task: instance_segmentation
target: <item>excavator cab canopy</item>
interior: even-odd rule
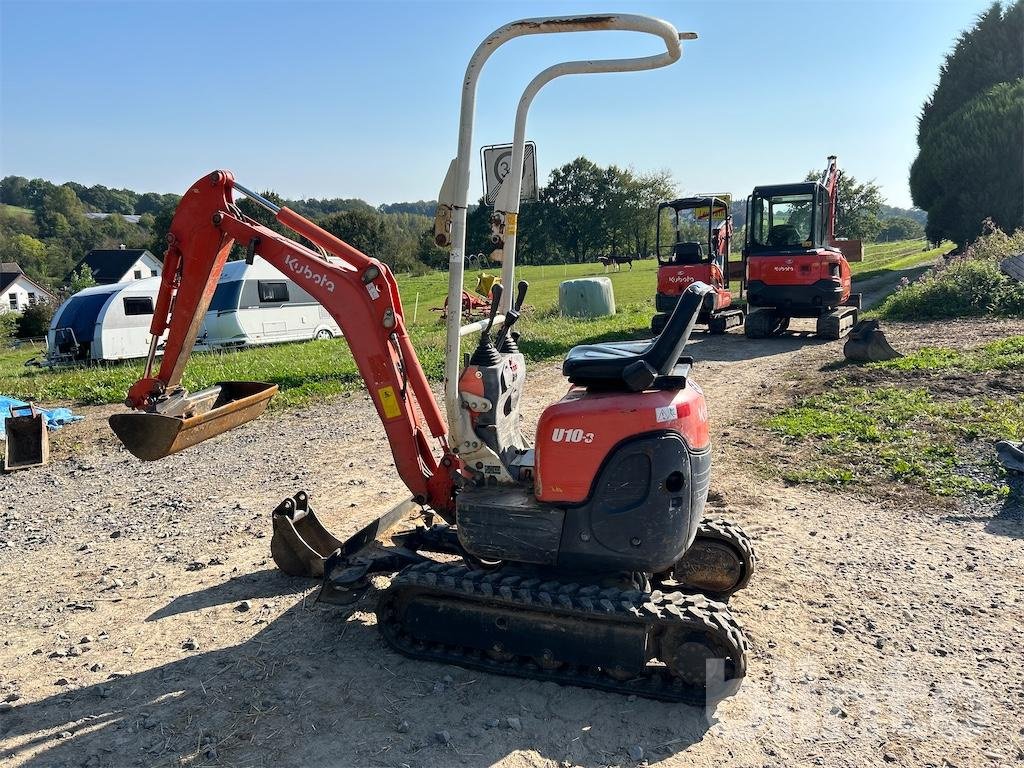
[[[658,206],[656,224],[656,254],[660,266],[677,265],[693,265],[707,263],[728,255],[731,226],[728,198],[706,195],[661,202]]]
[[[756,187],[748,199],[745,249],[748,255],[773,254],[804,251],[829,246],[828,226],[829,220],[829,195],[825,187],[816,181],[792,184]]]

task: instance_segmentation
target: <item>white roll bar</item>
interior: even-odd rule
[[[656,55],[633,58],[566,62],[549,67],[536,76],[525,89],[517,110],[511,167],[495,208],[506,213],[506,231],[502,279],[506,287],[501,302],[500,312],[506,312],[513,293],[517,220],[524,156],[526,119],[531,102],[542,87],[557,77],[573,74],[637,71],[659,68],[673,63],[681,57],[680,39],[694,39],[693,33],[679,34],[674,26],[665,21],[651,17],[631,14],[603,14],[597,15],[545,17],[515,21],[498,28],[479,45],[468,63],[463,86],[457,155],[450,170],[455,179],[446,179],[445,188],[454,182],[450,201],[441,199],[453,207],[450,252],[445,368],[445,405],[454,446],[460,445],[463,436],[459,435],[458,379],[461,367],[461,312],[453,307],[460,307],[464,270],[465,243],[476,88],[483,65],[496,49],[513,38],[527,35],[608,30],[634,31],[655,35],[664,41],[666,52]]]

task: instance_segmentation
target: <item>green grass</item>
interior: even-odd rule
[[[558,288],[562,280],[606,274],[600,264],[581,264],[519,267],[517,277],[529,281],[528,310],[518,325],[524,339],[521,348],[529,360],[536,362],[561,358],[574,344],[616,339],[647,337],[654,300],[657,264],[652,258],[607,274],[613,285],[619,313],[610,317],[582,320],[562,317],[557,310]],[[192,390],[220,380],[256,380],[279,384],[282,392],[273,400],[275,407],[299,405],[316,399],[362,388],[356,367],[343,339],[253,348],[230,352],[194,354],[183,383]],[[142,362],[53,371],[23,366],[27,359],[44,354],[44,349],[0,349],[0,393],[46,403],[104,404],[121,402],[130,385],[142,375]],[[398,275],[398,284],[408,327],[428,378],[439,381],[443,367],[444,330],[439,311],[447,291],[447,272],[433,272],[422,276]],[[915,242],[867,245],[864,264],[870,264],[919,245]],[[469,270],[464,285],[474,288],[480,270]]]
[[[941,379],[944,373],[984,375],[1006,371],[1024,371],[1024,335],[993,342],[973,350],[927,348],[898,360],[867,366],[879,380],[867,386],[853,386],[840,380],[831,391],[804,397],[766,422],[796,452],[798,468],[785,467],[780,474],[789,482],[823,484],[869,483],[878,478],[919,487],[939,496],[971,495],[1001,498],[1008,492],[1003,473],[993,459],[992,444],[999,439],[1024,440],[1024,397],[981,397],[944,395],[927,387],[893,383],[891,376],[901,371],[928,372]]]
[[[1011,336],[974,349],[967,350],[941,347],[927,347],[891,361],[869,364],[867,368],[876,370],[925,371],[944,371],[955,370],[974,373],[1007,370],[1024,369],[1024,336]]]
[[[896,271],[907,270],[931,262],[953,249],[954,243],[943,243],[939,247],[928,249],[925,240],[912,240],[884,244],[878,243],[866,245],[864,261],[851,263],[851,271],[854,277],[863,282]]]
[[[637,262],[632,269],[610,274],[619,310],[615,316],[585,320],[561,317],[557,312],[558,285],[564,279],[604,274],[601,266],[594,264],[521,268],[518,276],[531,282],[526,306],[531,307],[517,326],[524,336],[522,350],[532,362],[561,358],[574,344],[619,338],[640,338],[648,335],[655,281],[654,261]],[[278,384],[282,392],[273,400],[274,407],[293,406],[348,391],[361,390],[363,386],[347,344],[341,339],[249,348],[239,351],[193,354],[183,382],[188,389],[196,389],[221,380],[255,380]],[[122,402],[128,389],[142,374],[142,361],[52,371],[23,365],[29,358],[42,356],[46,351],[39,346],[0,349],[0,393],[43,403],[104,404]],[[447,288],[447,273],[433,273],[423,276],[399,276],[400,291],[413,342],[428,377],[437,382],[443,374],[444,327],[439,314],[430,308],[442,306]],[[466,275],[466,286],[476,286],[476,271]],[[474,342],[467,339],[464,348]]]

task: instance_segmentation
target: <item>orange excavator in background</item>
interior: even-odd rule
[[[748,309],[745,328],[747,338],[762,338],[783,332],[788,328],[791,318],[816,318],[816,334],[823,338],[840,339],[857,323],[861,295],[851,293],[852,280],[849,262],[862,260],[862,242],[835,238],[835,230],[840,172],[836,156],[830,156],[820,181],[755,187],[747,202],[747,219],[744,252]]]
[[[698,318],[698,323],[706,326],[711,334],[722,334],[729,328],[744,324],[744,311],[733,305],[729,272],[729,256],[733,227],[728,197],[698,196],[663,202],[657,208],[656,233],[656,253],[659,266],[655,302],[657,313],[652,319],[651,330],[655,335],[661,333],[672,310],[687,287],[696,282],[702,282],[715,288],[713,298]],[[663,212],[672,212],[672,242],[662,243]],[[697,231],[707,236],[697,240]]]
[[[226,170],[199,179],[183,196],[171,224],[161,284],[151,329],[154,340],[143,377],[128,391],[129,412],[110,416],[111,427],[127,448],[142,459],[158,459],[259,416],[277,387],[251,382],[226,382],[190,395],[181,385],[183,371],[227,256],[236,241],[286,274],[324,306],[340,325],[381,422],[399,475],[412,495],[344,542],[329,534],[302,490],[281,502],[274,512],[271,551],[278,568],[291,575],[322,578],[321,601],[349,605],[368,591],[372,574],[395,574],[377,602],[377,625],[390,647],[407,656],[506,674],[701,705],[733,692],[745,674],[747,642],[724,600],[747,584],[755,563],[748,536],[726,521],[703,519],[711,466],[707,403],[692,377],[692,359],[681,356],[694,324],[715,290],[696,282],[683,293],[656,340],[575,346],[562,363],[568,392],[542,412],[533,442],[523,434],[520,411],[527,371],[513,332],[528,289],[518,282],[514,301],[495,283],[488,319],[463,326],[460,312],[448,312],[445,390],[447,424],[409,338],[395,277],[385,264],[367,256],[307,220],[239,185]],[[435,232],[451,245],[449,297],[458,297],[462,289],[475,79],[486,58],[504,41],[523,34],[620,29],[656,34],[666,46],[663,54],[632,59],[569,62],[544,69],[526,89],[529,97],[555,76],[585,72],[651,69],[679,59],[681,36],[666,22],[632,14],[527,19],[499,28],[476,51],[465,76],[459,148],[442,189]],[[504,285],[513,286],[518,188],[502,204]],[[242,213],[234,199],[241,192],[312,246],[290,240]],[[521,179],[527,96],[517,116],[511,179]],[[480,332],[474,351],[463,358],[460,338]],[[155,371],[156,341],[166,332],[165,356]]]

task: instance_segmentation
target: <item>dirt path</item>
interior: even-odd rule
[[[227,766],[500,766],[738,765],[937,766],[1012,765],[1024,759],[1024,668],[1019,634],[1024,618],[1024,525],[1003,526],[994,534],[978,516],[963,517],[951,506],[914,509],[764,480],[757,467],[765,435],[747,427],[799,386],[794,370],[810,374],[839,356],[840,345],[790,337],[751,344],[739,334],[696,339],[690,348],[710,404],[715,440],[712,511],[742,523],[756,540],[762,564],[751,586],[732,601],[751,638],[750,674],[739,693],[712,712],[409,661],[388,650],[373,628],[372,595],[350,616],[312,602],[315,585],[280,576],[269,559],[269,512],[280,499],[303,487],[338,535],[350,534],[402,495],[369,401],[357,394],[306,412],[277,413],[163,462],[143,466],[108,439],[102,417],[112,409],[87,409],[88,420],[60,432],[60,445],[83,444],[75,458],[62,450],[48,469],[0,478],[0,572],[3,576],[0,618],[6,628],[0,655],[0,764],[18,766],[222,765]],[[555,365],[530,371],[529,421],[565,388]],[[1024,325],[962,323],[954,331],[968,341],[1024,330]],[[933,330],[891,327],[888,335],[898,347],[921,343]]]

